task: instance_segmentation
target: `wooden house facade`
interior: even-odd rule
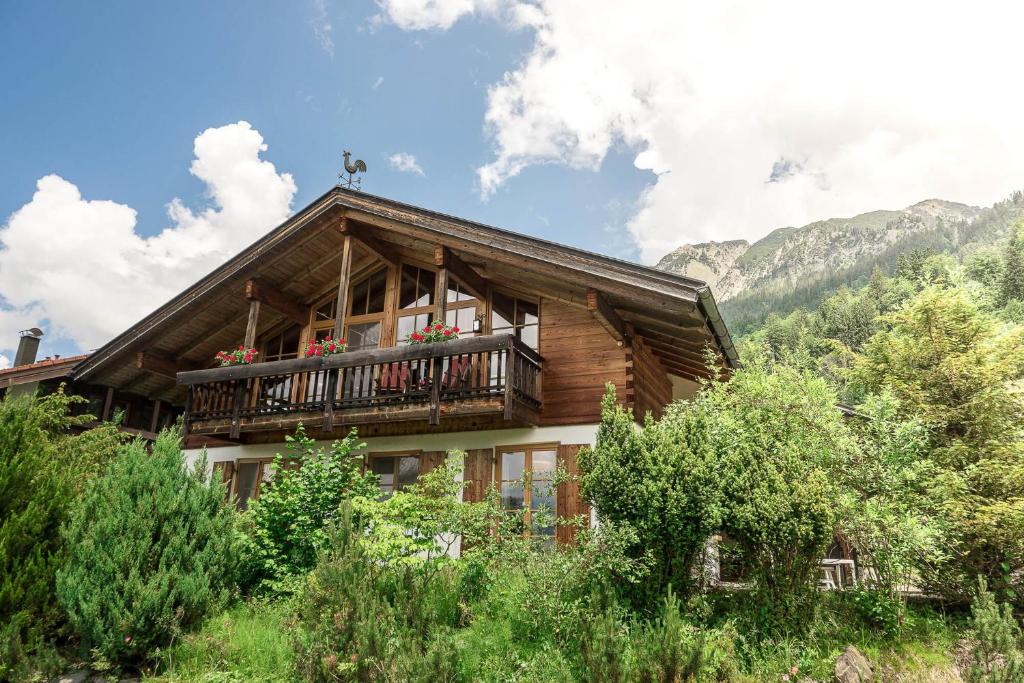
[[[400,489],[454,448],[466,452],[467,499],[479,498],[493,482],[510,508],[549,503],[559,515],[574,516],[586,508],[570,482],[540,502],[514,486],[527,470],[540,481],[561,462],[571,473],[579,447],[594,442],[606,383],[615,384],[619,401],[641,421],[648,410],[656,415],[672,400],[691,396],[705,376],[708,349],[725,373],[736,363],[735,350],[708,287],[702,282],[354,191],[334,188],[270,233],[81,362],[74,370],[75,379],[151,398],[182,411],[190,454],[207,446],[209,460],[243,507],[267,484],[269,461],[300,422],[315,439],[331,440],[355,428],[366,443],[367,466],[380,474],[384,492]],[[407,334],[436,321],[459,327],[459,339],[429,344],[407,344]],[[258,349],[257,363],[213,368],[215,352],[240,346]],[[308,343],[330,337],[347,339],[347,352],[324,357],[304,357]]]

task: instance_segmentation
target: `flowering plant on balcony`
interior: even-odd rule
[[[221,366],[229,366],[250,364],[254,362],[257,352],[254,348],[246,348],[241,344],[237,349],[229,351],[218,351],[215,356],[215,360],[219,362]]]
[[[434,343],[453,340],[458,338],[460,330],[458,326],[449,326],[439,321],[425,327],[421,329],[423,330],[410,332],[406,337],[407,343],[412,344]]]
[[[329,336],[320,341],[310,340],[305,352],[305,357],[329,356],[347,351],[347,344],[345,339],[334,339]]]

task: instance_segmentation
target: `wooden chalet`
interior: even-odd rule
[[[708,287],[699,281],[354,191],[335,188],[81,362],[74,370],[74,379],[145,397],[182,410],[190,448],[209,446],[209,458],[243,506],[265,485],[268,461],[300,422],[317,439],[333,439],[355,427],[365,442],[368,465],[380,474],[384,490],[396,490],[436,463],[450,449],[466,450],[467,497],[479,497],[490,482],[499,483],[507,506],[537,506],[529,492],[511,490],[525,470],[543,480],[560,460],[572,471],[579,446],[594,442],[606,382],[616,385],[618,398],[640,421],[648,410],[657,415],[672,400],[693,395],[699,379],[710,376],[705,364],[708,349],[725,373],[736,363],[735,350]],[[432,344],[406,345],[406,334],[437,319],[460,327],[460,339]],[[241,346],[258,348],[256,364],[213,368],[216,351]],[[349,351],[329,357],[303,358],[308,340],[344,336]],[[558,514],[576,515],[582,508],[569,483],[551,497]]]

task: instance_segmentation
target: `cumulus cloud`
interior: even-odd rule
[[[0,355],[0,369],[5,369],[11,367],[11,361],[5,355]]]
[[[390,155],[389,162],[392,168],[400,172],[404,172],[413,173],[421,176],[425,176],[425,172],[418,163],[414,155],[404,152],[401,152]]]
[[[289,216],[296,187],[291,174],[277,172],[273,164],[259,157],[267,148],[261,135],[245,121],[206,130],[196,137],[191,173],[206,184],[210,205],[195,212],[175,197],[166,207],[172,225],[147,238],[137,232],[137,213],[132,207],[112,201],[84,199],[76,185],[55,174],[39,179],[32,200],[12,214],[0,230],[0,343],[15,339],[18,330],[37,325],[46,327],[48,334],[72,341],[85,350],[101,345],[258,238]]]
[[[627,5],[609,0],[544,0],[496,3],[467,0],[380,0],[388,20],[405,29],[448,28],[460,18],[486,10],[513,28],[530,27],[535,42],[519,63],[488,89],[485,125],[494,142],[494,159],[477,170],[481,191],[485,197],[531,165],[555,163],[578,169],[598,169],[612,145],[624,145],[635,151],[635,166],[655,174],[628,225],[645,261],[653,261],[680,243],[741,237],[754,240],[774,228],[879,208],[898,208],[931,196],[982,204],[997,200],[1024,185],[1024,93],[1013,85],[1018,79],[1017,28],[1024,19],[1024,6],[981,0],[965,11],[960,3],[896,3],[868,0],[855,6],[799,0],[769,3],[638,0]]]

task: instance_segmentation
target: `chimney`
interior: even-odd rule
[[[35,362],[40,340],[43,335],[43,331],[35,327],[20,332],[20,339],[13,367],[17,367],[30,364]]]

